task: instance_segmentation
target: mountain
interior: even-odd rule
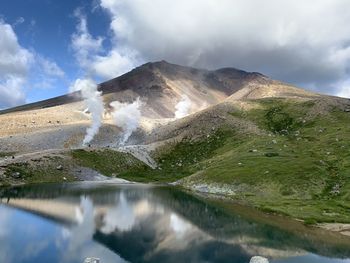
[[[163,123],[165,119],[174,118],[177,104],[185,96],[192,102],[187,114],[194,113],[221,102],[236,92],[252,86],[284,85],[258,73],[250,73],[232,68],[228,68],[212,71],[180,66],[161,61],[153,63],[147,63],[119,77],[100,84],[98,89],[102,92],[107,114],[110,109],[109,103],[116,100],[122,102],[131,102],[139,98],[143,101],[141,109],[143,119],[142,124],[143,130],[149,132],[158,122]],[[1,124],[0,135],[1,151],[5,152],[12,151],[26,152],[74,147],[79,147],[84,136],[85,131],[90,123],[90,116],[84,113],[85,107],[80,95],[76,92],[71,94],[0,111],[0,120]],[[101,146],[106,146],[117,140],[120,129],[113,125],[111,116],[105,116],[102,128],[94,143]],[[12,136],[11,143],[7,142],[8,136]]]
[[[0,155],[7,156],[0,160],[0,176],[3,184],[50,181],[62,181],[62,174],[68,180],[84,179],[83,174],[97,172],[104,175],[142,182],[172,182],[194,191],[223,196],[258,208],[264,211],[275,212],[304,220],[309,223],[324,222],[350,222],[348,211],[350,207],[350,100],[314,93],[269,78],[259,73],[250,73],[230,68],[211,71],[179,66],[162,61],[143,65],[122,76],[99,85],[106,105],[115,100],[131,102],[139,96],[143,102],[141,126],[131,137],[127,144],[138,144],[117,149],[115,144],[121,131],[112,124],[110,117],[105,116],[102,128],[93,141],[90,148],[82,148],[81,143],[90,121],[90,116],[84,113],[84,105],[77,96],[69,95],[4,111],[0,116]],[[192,103],[189,116],[174,120],[175,106],[182,98],[185,94]]]
[[[210,105],[217,104],[225,98],[231,95],[249,83],[268,84],[274,82],[262,74],[256,73],[250,73],[232,68],[228,68],[211,71],[198,69],[171,64],[165,61],[148,63],[136,68],[130,72],[116,78],[100,84],[99,89],[103,95],[106,106],[111,102],[117,100],[121,102],[130,102],[140,97],[145,103],[143,110],[143,116],[151,118],[173,118],[176,105],[183,95],[188,96],[192,103],[191,113]],[[1,111],[0,114],[23,111],[43,109],[75,103],[82,100],[78,92]]]

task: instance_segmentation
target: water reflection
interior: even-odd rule
[[[350,238],[335,236],[327,232],[318,232],[302,229],[303,232],[287,229],[274,225],[259,222],[256,218],[245,218],[238,213],[226,210],[172,188],[134,185],[97,185],[77,184],[75,185],[55,185],[27,187],[3,190],[0,208],[0,262],[82,262],[87,257],[99,257],[103,263],[108,262],[248,262],[253,255],[261,255],[267,257],[273,262],[350,262],[343,259],[350,257]]]

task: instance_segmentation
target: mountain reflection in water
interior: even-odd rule
[[[101,263],[114,262],[248,262],[252,256],[259,255],[269,258],[271,262],[350,262],[345,258],[350,258],[350,238],[344,237],[323,230],[312,230],[300,225],[297,230],[263,222],[257,217],[249,218],[232,209],[228,210],[207,201],[195,197],[173,188],[136,185],[83,184],[48,185],[3,189],[0,210],[0,262],[83,262],[86,257],[96,257],[101,259]]]

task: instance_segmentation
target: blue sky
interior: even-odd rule
[[[89,75],[99,82],[118,76],[145,62],[163,60],[183,65],[212,69],[224,67],[234,67],[249,71],[257,71],[276,79],[291,83],[304,88],[327,94],[350,97],[350,17],[347,11],[350,5],[348,0],[321,0],[317,1],[287,0],[283,1],[275,0],[176,0],[1,0],[0,5],[0,109],[48,98],[67,93],[76,79]]]
[[[106,12],[100,9],[93,8],[96,2],[79,0],[62,1],[46,0],[11,0],[11,1],[0,1],[0,14],[4,23],[10,24],[17,36],[20,45],[31,52],[36,53],[56,63],[59,68],[65,73],[65,77],[55,79],[48,87],[42,83],[46,76],[40,77],[40,69],[36,68],[35,66],[31,67],[26,85],[26,101],[31,102],[67,93],[70,83],[76,78],[83,74],[82,70],[75,60],[74,53],[71,46],[71,35],[75,32],[78,20],[74,13],[78,8],[82,10],[89,21],[89,30],[92,35],[107,35],[109,30],[109,18]],[[105,41],[104,45],[108,46],[108,41]]]

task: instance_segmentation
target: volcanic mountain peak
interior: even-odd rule
[[[165,61],[145,63],[144,64],[121,76],[100,84],[99,89],[103,93],[105,104],[108,105],[112,101],[117,100],[123,102],[129,102],[134,100],[139,96],[145,103],[145,116],[152,118],[170,118],[174,116],[175,106],[182,98],[185,94],[191,100],[192,106],[189,113],[196,112],[204,107],[218,103],[250,83],[269,84],[273,81],[261,74],[257,73],[250,73],[232,68],[225,68],[213,71],[182,66],[169,63]],[[19,111],[47,108],[80,101],[81,99],[77,92],[72,94],[66,95],[1,111],[0,114]]]
[[[160,125],[188,115],[192,115],[186,125],[196,122],[196,116],[203,116],[194,113],[207,109],[210,114],[200,118],[200,126],[207,125],[206,116],[210,116],[210,122],[217,117],[222,110],[221,103],[228,103],[230,109],[235,105],[243,105],[246,101],[269,97],[295,98],[306,100],[321,97],[319,95],[273,80],[259,73],[251,73],[231,68],[225,68],[211,71],[203,69],[198,69],[171,64],[163,61],[144,64],[121,76],[100,84],[99,87],[104,101],[105,113],[100,131],[94,142],[101,146],[110,144],[116,141],[121,130],[113,124],[114,120],[110,103],[114,101],[123,102],[131,102],[140,99],[141,125],[141,131],[148,133]],[[0,137],[17,136],[17,146],[8,143],[4,138],[2,151],[11,151],[11,149],[20,147],[21,152],[32,151],[35,144],[35,150],[69,147],[79,147],[84,134],[84,130],[91,124],[91,116],[85,111],[86,107],[78,92],[22,106],[0,112]],[[177,134],[176,124],[168,126],[166,134]],[[155,135],[155,140],[167,137]],[[211,107],[216,105],[220,107]],[[183,123],[180,119],[179,123]]]

